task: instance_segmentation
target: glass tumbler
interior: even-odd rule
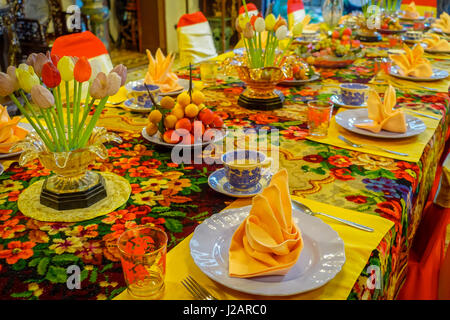
[[[131,296],[140,299],[156,299],[161,297],[164,291],[164,285],[166,264],[167,242],[168,238],[166,233],[160,229],[144,226],[126,230],[118,239],[118,247],[120,252],[122,265],[123,270],[128,292]]]
[[[200,67],[200,74],[201,80],[205,86],[209,86],[217,84],[216,83],[218,70],[218,66],[217,62],[212,60],[208,60],[208,61],[201,62]]]
[[[308,127],[310,136],[323,137],[327,136],[333,107],[333,104],[329,102],[323,101],[314,100],[308,102]]]

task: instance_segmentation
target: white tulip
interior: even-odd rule
[[[264,31],[265,31],[265,22],[263,18],[261,17],[260,17],[256,19],[254,25],[255,31],[260,33]]]
[[[276,38],[280,41],[285,39],[286,37],[287,39],[288,30],[286,26],[284,25],[282,26],[280,26],[276,31]]]

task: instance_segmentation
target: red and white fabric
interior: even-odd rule
[[[184,14],[179,20],[177,27],[178,44],[180,55],[180,61],[182,65],[187,65],[190,63],[195,63],[217,56],[217,52],[214,43],[211,29],[209,23],[201,11],[190,14]]]
[[[305,17],[305,12],[304,5],[302,0],[288,0],[287,6],[288,18],[288,25],[290,31],[296,23],[302,22]]]
[[[247,9],[249,17],[256,16],[260,15],[259,14],[259,11],[255,4],[251,3],[247,3]],[[245,15],[246,13],[245,6],[241,6],[239,11],[239,15]]]

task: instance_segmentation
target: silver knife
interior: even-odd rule
[[[440,118],[425,114],[415,111],[411,110],[408,110],[408,111],[421,116],[426,117],[437,120],[440,120]]]
[[[357,144],[340,135],[339,138],[340,139],[349,145],[356,148],[362,148],[363,146],[375,148],[379,149],[386,152],[402,156],[408,156],[408,154],[390,150],[376,146],[364,144]]]

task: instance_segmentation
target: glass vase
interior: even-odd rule
[[[343,0],[324,0],[322,4],[322,10],[323,20],[330,30],[334,29],[338,24],[342,16],[344,7],[343,2]]]

